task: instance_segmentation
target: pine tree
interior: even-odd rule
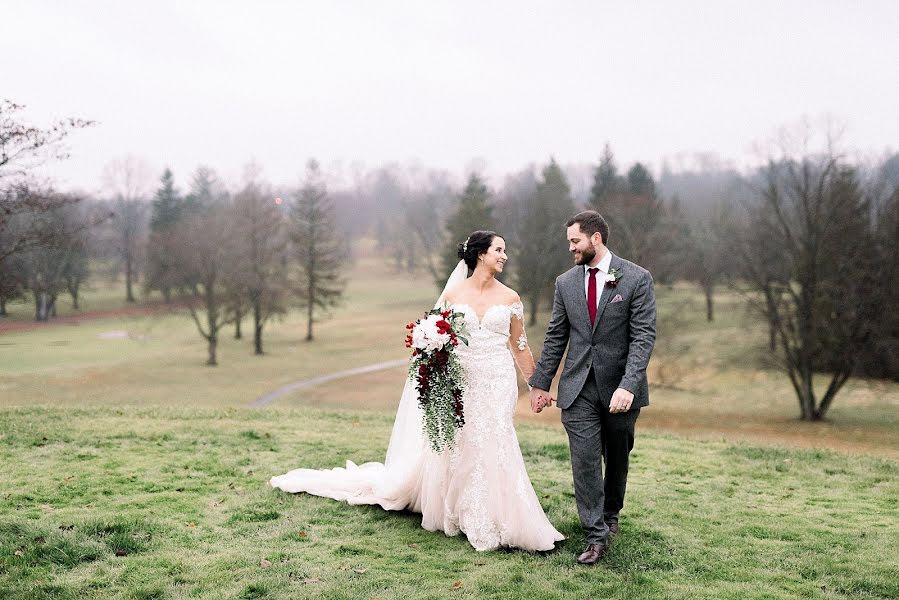
[[[157,290],[161,291],[166,302],[170,301],[172,288],[176,286],[178,278],[175,271],[173,258],[174,254],[172,246],[174,237],[174,229],[181,219],[184,207],[182,199],[175,188],[172,171],[166,168],[160,179],[160,185],[153,200],[150,224],[151,229],[148,246],[147,271],[145,282],[146,291]]]
[[[182,201],[174,185],[174,179],[172,171],[166,168],[160,179],[160,185],[152,202],[151,223],[151,231],[156,232],[169,229],[178,222],[182,208]]]
[[[325,311],[337,304],[341,298],[345,282],[340,279],[341,268],[348,257],[342,236],[335,226],[334,210],[328,198],[325,185],[322,180],[318,163],[311,159],[307,165],[306,181],[296,195],[290,214],[290,235],[300,271],[298,290],[300,307],[307,310],[307,341],[313,341],[313,325],[316,320],[316,310]]]
[[[197,168],[192,176],[189,191],[184,200],[183,207],[184,212],[196,212],[209,207],[215,200],[215,192],[217,181],[215,173],[211,168],[202,165]]]
[[[446,274],[450,273],[456,266],[459,260],[457,252],[459,243],[463,243],[473,231],[482,230],[493,230],[495,226],[491,208],[489,204],[490,194],[485,184],[479,176],[473,173],[469,178],[467,185],[459,198],[459,203],[456,211],[449,219],[446,226],[448,237],[447,245],[443,253],[443,273],[438,274],[437,284],[441,289],[445,282]]]
[[[572,260],[565,241],[565,223],[575,212],[575,206],[570,194],[570,188],[561,170],[555,160],[551,159],[550,163],[543,171],[543,181],[537,183],[537,192],[526,210],[516,268],[518,291],[530,304],[530,324],[534,324],[542,302],[552,293],[554,281],[557,275],[571,267]]]
[[[655,183],[652,176],[649,172],[641,163],[637,162],[627,173],[628,189],[632,194],[653,197],[656,195]]]
[[[594,182],[591,189],[590,202],[594,208],[600,211],[605,202],[614,194],[620,191],[623,187],[623,182],[617,173],[617,167],[614,160],[614,156],[608,143],[604,147],[600,162],[594,174]]]
[[[609,224],[610,236],[608,244],[614,252],[649,269],[657,280],[670,280],[666,259],[674,248],[664,203],[657,195],[655,182],[647,168],[638,162],[628,170],[626,177],[619,177],[610,148],[606,145],[599,165],[596,170],[595,179],[590,201],[593,207],[603,215]]]

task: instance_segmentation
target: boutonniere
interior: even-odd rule
[[[605,285],[610,288],[613,288],[617,286],[619,280],[623,277],[623,273],[620,269],[616,268],[612,268],[609,272],[605,277]]]

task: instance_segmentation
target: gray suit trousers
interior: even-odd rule
[[[600,401],[601,393],[592,368],[583,388],[570,407],[561,410],[561,420],[568,434],[577,508],[587,544],[607,544],[610,523],[617,522],[619,513],[623,506],[629,463],[629,454],[634,444],[635,424],[640,411],[639,407],[624,413],[610,413],[608,407]],[[603,462],[605,462],[605,479],[603,475]],[[603,391],[610,397],[612,392]]]

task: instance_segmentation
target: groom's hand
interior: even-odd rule
[[[627,412],[630,408],[633,401],[634,395],[633,393],[622,388],[618,388],[614,393],[610,402],[610,413],[618,413]]]
[[[551,404],[552,400],[547,392],[538,388],[533,388],[530,390],[529,397],[531,406],[533,413],[540,413],[545,406]]]

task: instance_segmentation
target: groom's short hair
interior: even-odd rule
[[[581,231],[588,236],[592,236],[594,233],[599,232],[604,245],[608,245],[609,225],[602,215],[596,211],[592,210],[585,210],[575,215],[566,223],[566,227],[570,227],[575,224],[579,224]]]

